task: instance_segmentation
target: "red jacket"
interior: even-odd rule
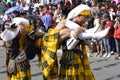
[[[120,24],[117,24],[114,30],[114,38],[119,39],[120,39]]]

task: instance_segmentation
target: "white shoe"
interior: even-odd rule
[[[114,54],[114,51],[109,52],[112,54]]]
[[[109,54],[105,57],[107,58],[110,58],[112,56],[111,53],[107,53]]]
[[[105,57],[103,58],[107,57],[108,53],[104,53],[103,57]]]

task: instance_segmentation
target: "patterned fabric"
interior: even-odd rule
[[[13,74],[10,75],[8,72],[8,68],[9,58],[9,54],[10,53],[6,52],[6,68],[7,76],[7,80],[31,80],[31,75],[30,68],[26,71],[22,72],[24,71],[17,70],[19,69],[16,67],[13,73]]]
[[[78,51],[63,51],[63,54],[61,60],[62,60],[60,70],[60,75],[59,76],[60,80],[95,80],[95,79],[91,71],[87,55],[87,53],[84,45],[82,48],[82,52]],[[68,61],[69,59],[69,62],[63,62],[65,59],[65,57]],[[63,55],[66,54],[70,54],[66,56]],[[83,53],[81,56],[80,53]]]
[[[81,12],[80,15],[85,16],[90,16],[91,14],[90,10],[85,10]]]
[[[42,56],[41,58],[42,72],[45,79],[46,80],[51,80],[58,77],[58,69],[57,56],[56,52],[58,47],[58,34],[59,30],[51,29],[49,29],[48,33],[44,36],[43,40],[42,53],[41,52]]]
[[[10,58],[9,56],[9,52],[7,50],[6,52],[6,68],[7,76],[7,80],[31,80],[31,72],[29,71],[31,71],[29,67],[26,71],[20,71],[16,65],[14,72],[11,74],[8,73],[8,66]],[[22,51],[24,50],[24,44],[23,46],[24,42],[24,41],[26,34],[30,32],[34,29],[32,25],[23,25],[27,32],[27,33],[20,37],[19,42],[20,46],[19,50]]]
[[[24,34],[25,35],[22,35],[19,41],[20,45],[20,51],[22,51],[24,47],[23,43],[24,45],[24,40],[27,34],[31,32],[34,28],[34,26],[32,25],[24,25],[26,24],[23,25],[25,29],[26,29],[26,34]]]

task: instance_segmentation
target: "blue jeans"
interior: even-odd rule
[[[116,52],[120,54],[120,39],[115,39],[116,48]]]
[[[116,51],[115,44],[115,40],[112,36],[112,38],[109,38],[110,51],[114,51],[115,52]]]
[[[104,38],[103,40],[103,44],[105,52],[105,53],[109,53],[110,51],[110,44],[109,43],[110,39],[108,38]]]

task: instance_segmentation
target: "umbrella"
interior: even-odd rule
[[[18,5],[13,7],[12,7],[8,9],[5,13],[5,15],[7,15],[12,12],[18,10],[20,6]]]

